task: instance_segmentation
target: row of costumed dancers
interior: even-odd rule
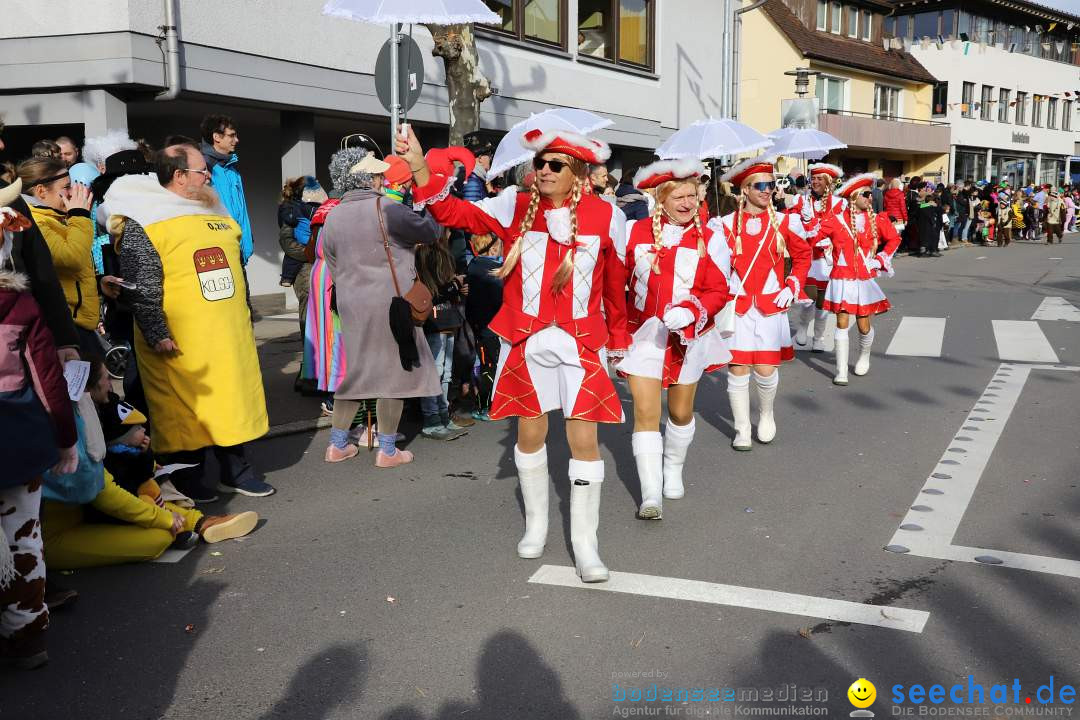
[[[413,171],[415,208],[427,208],[443,226],[500,237],[505,248],[503,305],[489,327],[502,339],[490,417],[518,419],[514,455],[525,511],[525,531],[516,549],[520,558],[540,558],[547,540],[550,483],[546,445],[549,412],[562,410],[571,458],[569,462],[571,543],[577,572],[584,582],[604,582],[610,575],[598,553],[599,504],[606,471],[597,446],[597,423],[622,423],[625,417],[608,366],[626,380],[634,402],[632,445],[641,487],[640,518],[661,519],[664,500],[684,497],[683,467],[695,434],[694,399],[700,376],[726,367],[737,451],[752,450],[750,387],[752,378],[759,405],[756,441],[769,444],[777,435],[774,407],[782,363],[795,359],[788,312],[797,311],[797,339],[805,345],[809,320],[816,317],[812,350],[824,350],[821,335],[829,312],[836,315],[836,385],[848,384],[849,319],[854,314],[859,331],[855,375],[869,371],[873,316],[890,305],[874,279],[882,273],[890,275],[899,237],[887,219],[871,212],[871,175],[858,175],[831,192],[840,170],[824,163],[810,168],[814,192],[783,213],[774,211],[775,169],[772,160],[761,157],[741,161],[721,177],[739,190],[737,212],[709,220],[698,198],[705,167],[696,160],[655,162],[635,174],[635,185],[656,198],[651,216],[629,224],[615,205],[589,191],[587,167],[607,162],[611,150],[599,140],[560,130],[526,132],[522,143],[533,153],[534,180],[527,189],[510,188],[495,197],[471,204],[449,193],[456,179],[453,162],[468,152],[461,148],[430,150],[425,157],[413,130],[404,125],[395,147]],[[667,389],[668,422],[660,433],[662,391]]]

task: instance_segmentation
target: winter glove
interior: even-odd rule
[[[695,321],[695,314],[690,310],[683,307],[674,307],[667,311],[663,317],[663,321],[668,330],[675,331],[683,328],[691,324]]]
[[[880,270],[884,269],[882,264],[880,260],[876,257],[869,260],[868,265],[868,269],[872,270]]]
[[[813,200],[810,198],[804,198],[801,208],[801,212],[800,213],[802,221],[806,224],[810,223],[814,218]]]
[[[794,292],[789,285],[778,293],[774,301],[777,307],[783,309],[789,307],[792,303],[795,297]]]

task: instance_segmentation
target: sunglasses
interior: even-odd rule
[[[776,186],[776,181],[761,181],[759,182],[751,183],[749,187],[759,192],[771,192],[775,190]]]
[[[545,166],[549,167],[552,172],[559,173],[565,168],[569,167],[569,163],[564,161],[549,159],[545,159],[537,157],[533,161],[533,167],[535,171],[541,171]]]
[[[865,191],[858,193],[858,196],[864,198],[871,198],[872,196],[872,192],[870,191]]]

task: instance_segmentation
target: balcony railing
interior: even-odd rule
[[[949,151],[951,129],[948,123],[938,121],[912,118],[875,116],[876,114],[848,111],[822,110],[818,118],[819,129],[836,137],[852,148],[864,148],[885,151],[924,153],[945,153]]]
[[[931,120],[898,116],[893,116],[883,115],[876,113],[867,113],[843,110],[826,109],[822,109],[820,114],[860,117],[886,121],[918,124],[930,126],[949,126],[949,123],[931,119]]]

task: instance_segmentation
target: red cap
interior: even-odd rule
[[[811,175],[822,174],[827,175],[835,180],[843,176],[843,170],[838,166],[826,163],[816,163],[808,166],[808,174]]]
[[[391,155],[383,159],[390,166],[383,174],[385,181],[392,185],[399,185],[403,184],[412,178],[412,174],[407,162],[398,156]]]
[[[706,171],[701,162],[694,158],[675,160],[661,160],[640,168],[634,175],[634,186],[643,190],[657,187],[663,183],[675,180],[684,180],[701,177]]]
[[[875,175],[867,173],[858,175],[850,179],[843,184],[836,190],[836,194],[846,199],[850,199],[853,194],[859,190],[871,188],[877,179]]]
[[[522,140],[522,145],[537,154],[544,152],[555,152],[568,155],[589,164],[604,164],[610,157],[610,147],[602,141],[593,139],[570,131],[562,130],[545,131],[538,129],[527,131]]]
[[[774,174],[774,167],[772,158],[764,159],[760,157],[748,158],[736,164],[721,176],[721,180],[730,182],[736,187],[741,187],[744,182],[751,176],[757,174]]]

